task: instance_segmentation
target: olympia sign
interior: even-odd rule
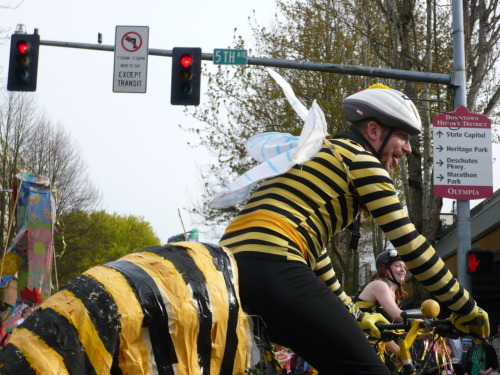
[[[460,106],[453,112],[440,113],[433,118],[434,162],[434,195],[442,197],[461,200],[480,199],[493,196],[492,151],[491,120],[486,116],[469,112],[466,107]]]

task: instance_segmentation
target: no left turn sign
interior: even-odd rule
[[[142,39],[141,35],[136,32],[131,31],[124,34],[121,41],[121,44],[124,50],[128,52],[135,52],[139,51],[142,45]]]
[[[115,43],[113,92],[132,93],[145,93],[147,84],[148,43],[149,27],[145,26],[116,26]]]

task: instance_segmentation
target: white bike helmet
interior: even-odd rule
[[[420,117],[416,108],[412,101],[404,94],[396,90],[381,88],[370,88],[356,93],[344,99],[343,104],[343,111],[347,119],[353,123],[366,119],[372,119],[377,120],[384,126],[402,129],[412,135],[417,135],[421,133],[422,126]]]

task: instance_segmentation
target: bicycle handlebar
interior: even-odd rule
[[[401,317],[404,319],[424,319],[425,317],[423,314],[420,309],[413,309],[411,310],[406,310],[401,312]]]
[[[377,328],[380,330],[409,330],[411,326],[412,322],[419,322],[418,323],[420,328],[435,328],[441,326],[442,329],[444,329],[444,326],[449,327],[451,331],[451,329],[456,330],[456,329],[451,323],[450,318],[438,320],[430,320],[424,318],[420,320],[414,320],[411,322],[395,323],[388,323],[390,324],[382,323],[376,323]]]
[[[465,337],[471,337],[485,340],[480,336],[470,333],[465,333],[454,327],[449,318],[437,320],[432,320],[425,318],[415,318],[420,320],[406,321],[403,323],[376,323],[376,326],[381,333],[381,341],[389,341],[399,334],[392,332],[399,330],[404,330],[406,334],[409,331],[413,322],[418,322],[420,328],[429,329],[434,328],[434,332],[439,336],[452,338]]]
[[[376,323],[375,325],[380,331],[385,330],[405,330],[405,331],[409,330],[410,326],[409,324],[405,323]]]

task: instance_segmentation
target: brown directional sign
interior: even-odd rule
[[[434,162],[434,195],[443,197],[461,200],[466,200],[487,198],[493,196],[492,151],[491,120],[486,116],[469,112],[465,106],[459,106],[455,111],[439,114],[433,118]]]

